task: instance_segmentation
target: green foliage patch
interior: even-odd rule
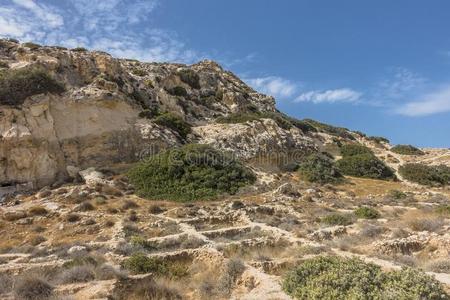
[[[194,71],[190,69],[183,69],[178,72],[178,75],[183,82],[187,84],[191,87],[195,89],[199,89],[201,88],[200,83],[200,78],[198,74]]]
[[[351,140],[355,140],[354,136],[353,136],[347,128],[333,126],[328,124],[322,123],[315,120],[309,119],[304,119],[303,121],[309,124],[318,130],[329,134],[331,135],[340,137]]]
[[[64,89],[63,85],[58,82],[49,75],[48,73],[41,69],[18,69],[16,70],[8,69],[0,71],[0,104],[5,105],[21,105],[27,97],[43,93],[62,93]]]
[[[382,143],[388,143],[390,142],[389,139],[388,139],[384,137],[376,136],[370,136],[366,138],[369,140],[377,143],[379,144]]]
[[[380,217],[380,213],[375,209],[370,207],[364,206],[357,208],[354,212],[354,213],[358,218],[367,219],[376,219]]]
[[[255,176],[252,171],[244,166],[239,162],[206,145],[189,144],[180,148],[168,150],[162,153],[150,157],[142,161],[129,171],[128,175],[138,194],[143,197],[150,199],[162,199],[178,201],[185,201],[214,199],[223,193],[235,194],[239,188],[252,183],[256,180]]]
[[[403,155],[424,155],[425,153],[419,149],[411,145],[396,145],[390,149],[392,152]]]
[[[306,179],[307,181],[321,183],[319,184],[332,183],[337,183],[342,181],[343,177],[342,175],[336,167],[332,158],[322,153],[317,154],[313,154],[307,157],[299,164],[298,171],[302,178]]]
[[[445,165],[431,166],[426,165],[417,163],[411,163],[400,166],[399,172],[405,179],[424,185],[437,186],[450,185],[450,167]]]
[[[383,299],[387,300],[408,299],[428,299],[432,300],[445,299],[450,299],[441,284],[432,277],[422,272],[409,268],[388,272],[383,272],[380,267],[370,263],[366,263],[361,260],[328,256],[321,256],[305,261],[286,276],[283,281],[283,290],[296,299],[334,299],[338,300],[351,299]]]
[[[340,149],[341,155],[344,157],[355,156],[353,155],[368,154],[373,155],[373,153],[368,147],[358,144],[347,144],[340,147]]]
[[[187,267],[181,264],[177,264],[175,263],[171,264],[165,261],[161,258],[155,257],[149,257],[142,253],[134,253],[134,254],[121,263],[122,267],[128,270],[134,274],[141,274],[152,273],[157,276],[162,276],[172,278],[179,278],[187,275],[188,271]]]
[[[395,175],[394,171],[390,168],[382,161],[372,154],[365,153],[367,154],[359,154],[355,155],[345,156],[342,159],[338,160],[336,164],[339,170],[344,174],[350,176],[369,178],[378,179],[394,179]]]
[[[338,225],[345,226],[350,225],[354,223],[354,219],[352,215],[350,214],[333,213],[322,217],[321,222],[328,225],[334,226]]]
[[[293,127],[295,127],[305,132],[317,132],[316,128],[307,122],[290,117],[282,113],[278,112],[260,112],[255,109],[247,112],[240,112],[231,114],[217,118],[216,121],[218,123],[226,123],[230,124],[243,123],[263,119],[265,118],[274,120],[277,124],[277,125],[286,130],[288,130]]]
[[[185,97],[188,96],[188,92],[187,91],[184,87],[180,86],[175,86],[175,87],[167,89],[167,92],[172,95],[181,97]]]
[[[191,125],[185,121],[180,117],[171,113],[165,113],[155,117],[153,120],[156,124],[166,127],[167,127],[175,131],[184,139],[186,138],[189,133],[191,133]]]

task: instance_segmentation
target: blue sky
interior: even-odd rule
[[[329,1],[319,0],[272,1],[266,0],[147,0],[64,1],[60,0],[0,0],[0,35],[52,45],[79,46],[108,51],[117,57],[135,58],[147,61],[172,61],[192,63],[205,58],[217,60],[258,90],[275,96],[280,110],[299,118],[306,117],[388,138],[394,143],[406,143],[421,146],[450,147],[450,1],[388,0],[369,1],[353,0]]]

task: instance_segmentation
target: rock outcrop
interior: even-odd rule
[[[206,143],[221,150],[229,150],[239,158],[249,160],[264,154],[300,152],[315,148],[313,141],[298,128],[284,129],[271,119],[264,119],[243,124],[214,124],[215,118],[233,113],[254,111],[265,112],[276,112],[274,98],[255,91],[230,72],[223,70],[216,62],[204,61],[190,66],[166,63],[143,63],[132,60],[115,59],[105,52],[72,50],[59,47],[32,47],[6,40],[0,40],[0,61],[11,70],[27,70],[42,69],[66,88],[60,95],[48,93],[33,95],[13,105],[15,99],[0,100],[0,184],[6,186],[26,183],[36,188],[77,177],[77,171],[93,167],[99,169],[105,168],[110,169],[122,168],[146,155],[187,142]],[[193,133],[186,142],[175,130],[153,123],[152,114],[169,112],[182,118],[193,126]]]

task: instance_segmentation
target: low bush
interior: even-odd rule
[[[182,81],[187,84],[191,87],[195,89],[200,89],[200,78],[198,74],[194,71],[190,69],[184,69],[182,70],[181,70],[177,73],[181,80]]]
[[[8,69],[0,71],[0,105],[21,105],[27,97],[43,93],[61,93],[64,91],[64,87],[49,75],[46,71],[39,69],[20,69],[16,70]]]
[[[188,94],[185,88],[180,86],[175,86],[175,87],[168,89],[167,90],[168,93],[172,95],[182,97],[186,97]]]
[[[231,292],[236,281],[239,277],[244,271],[246,267],[241,260],[236,258],[232,258],[226,263],[225,270],[219,278],[217,285],[217,289],[220,294],[225,295],[229,295]]]
[[[81,219],[80,215],[72,213],[69,213],[66,217],[66,221],[72,223],[77,222]]]
[[[307,181],[321,183],[319,184],[332,183],[337,183],[342,181],[343,176],[336,167],[333,160],[325,154],[313,154],[309,156],[299,164],[298,171],[302,178],[306,179]]]
[[[82,47],[78,47],[71,49],[72,51],[77,52],[87,52],[88,50],[86,48]]]
[[[253,183],[256,178],[252,171],[244,166],[239,162],[206,145],[190,144],[180,148],[168,150],[157,155],[148,158],[142,161],[129,171],[128,176],[136,191],[141,196],[150,199],[163,199],[181,201],[213,199],[219,195],[224,193],[235,194],[240,187]]]
[[[450,185],[450,167],[443,165],[434,166],[430,166],[422,164],[414,163],[411,163],[400,166],[399,173],[406,179],[410,181],[425,185],[435,186]]]
[[[380,213],[375,209],[370,207],[362,206],[364,207],[360,207],[355,210],[354,213],[358,218],[367,219],[376,219],[380,217]]]
[[[19,299],[40,300],[48,299],[52,296],[54,287],[51,285],[44,279],[40,276],[34,275],[29,275],[17,279],[14,285],[14,293],[15,299]]]
[[[95,279],[95,274],[92,267],[91,267],[87,265],[82,265],[84,266],[75,266],[69,269],[65,270],[58,275],[58,282],[62,284],[76,283],[81,282],[87,282],[91,281]]]
[[[32,50],[35,50],[41,48],[42,46],[38,44],[30,42],[27,42],[21,45],[24,47],[26,47]]]
[[[419,149],[411,145],[397,145],[393,147],[389,150],[391,151],[398,154],[405,155],[424,155],[425,153]]]
[[[442,285],[431,276],[419,271],[409,268],[384,273],[380,267],[370,263],[366,263],[361,260],[328,256],[321,256],[307,260],[290,272],[283,280],[283,290],[296,299],[335,299],[339,300],[350,299],[384,299],[388,300],[401,299],[448,299],[449,295],[447,295]]]
[[[0,70],[1,68],[8,69],[9,68],[9,64],[5,61],[0,61]]]
[[[389,190],[388,196],[391,198],[398,200],[407,198],[408,196],[407,194],[401,191],[397,190],[391,190],[390,192]]]
[[[45,207],[41,206],[33,206],[28,210],[28,214],[32,216],[43,216],[47,214],[48,212],[48,211]]]
[[[112,292],[111,299],[150,300],[180,300],[184,299],[176,287],[167,284],[167,282],[161,282],[150,277],[146,277],[134,282],[130,283],[129,279],[124,279],[123,282],[119,280]]]
[[[359,154],[357,155],[347,156],[337,161],[336,165],[341,172],[345,175],[368,178],[379,179],[395,179],[395,174],[393,170],[387,166],[380,160],[372,154]]]
[[[310,119],[305,119],[302,121],[310,125],[315,128],[319,131],[324,132],[331,135],[351,140],[355,140],[354,136],[353,136],[347,128],[333,126],[328,124],[323,123]]]
[[[317,131],[314,126],[313,126],[307,122],[290,117],[282,113],[278,112],[260,112],[256,109],[251,109],[250,111],[233,113],[228,115],[217,118],[215,122],[220,123],[230,124],[243,123],[263,119],[271,119],[275,121],[277,125],[286,130],[288,130],[293,127],[295,127],[305,132],[315,132]]]
[[[441,218],[425,217],[416,217],[408,220],[406,220],[406,223],[411,230],[420,232],[423,231],[435,232],[442,228],[443,224],[444,226],[444,222]]]
[[[382,143],[388,143],[390,142],[389,139],[385,138],[386,137],[374,136],[371,136],[367,137],[367,139],[374,142],[379,144]]]
[[[426,263],[424,269],[428,271],[439,273],[450,273],[450,260],[449,260],[446,258],[442,258],[440,259],[436,259]]]
[[[162,276],[170,278],[179,278],[184,276],[188,274],[187,267],[179,263],[171,263],[165,262],[162,258],[154,257],[148,257],[142,253],[134,253],[134,254],[121,263],[122,267],[134,274],[141,274],[152,273],[157,276]]]
[[[74,208],[74,211],[81,212],[91,211],[95,210],[95,207],[89,202],[85,201],[78,205]]]
[[[191,125],[182,119],[182,118],[171,113],[165,113],[161,115],[160,115],[153,119],[153,121],[157,124],[162,126],[167,127],[175,131],[184,139],[186,138],[189,133],[191,133]]]
[[[345,226],[353,224],[354,222],[353,216],[351,214],[347,214],[333,213],[322,217],[321,222],[325,224],[334,226],[339,225]]]
[[[131,71],[132,74],[137,76],[142,77],[147,75],[147,72],[145,70],[138,68],[133,68]]]
[[[367,147],[362,145],[356,144],[347,144],[340,147],[340,152],[343,157],[347,157],[364,154],[369,155],[373,155],[373,152]]]
[[[441,215],[448,216],[450,216],[450,204],[442,204],[435,208],[435,212]]]

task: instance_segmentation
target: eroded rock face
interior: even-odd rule
[[[199,143],[208,144],[217,149],[232,152],[238,159],[250,160],[259,165],[266,165],[276,164],[281,165],[300,158],[309,153],[316,150],[316,146],[313,140],[303,134],[301,130],[294,128],[287,130],[280,128],[275,121],[271,119],[263,119],[240,124],[211,124],[194,128],[194,133],[199,136]]]
[[[229,150],[241,158],[249,160],[261,155],[283,155],[291,150],[300,151],[314,147],[313,142],[298,129],[284,130],[271,120],[256,121],[246,124],[233,124],[223,125],[214,123],[215,118],[237,112],[259,111],[264,112],[275,112],[275,102],[273,98],[259,93],[248,86],[232,73],[224,70],[216,62],[204,61],[190,66],[166,63],[142,63],[137,61],[116,59],[104,52],[74,51],[56,47],[39,47],[34,50],[23,45],[0,39],[0,61],[11,69],[43,69],[66,88],[63,94],[42,94],[32,96],[14,106],[0,104],[0,184],[32,183],[34,187],[40,187],[77,176],[75,171],[90,168],[119,168],[155,152],[187,142],[210,144],[221,150]],[[169,112],[179,116],[194,126],[194,134],[186,142],[174,130],[154,124],[147,112]],[[8,99],[8,103],[14,103],[14,99]]]
[[[133,162],[147,152],[155,150],[153,147],[165,148],[179,144],[178,137],[169,130],[161,127],[148,120],[138,118],[139,110],[121,100],[110,100],[106,101],[91,99],[76,101],[49,95],[40,95],[25,102],[21,109],[2,107],[0,111],[3,116],[0,121],[0,135],[2,142],[0,146],[0,182],[33,182],[37,188],[68,177],[67,166],[75,166],[82,169],[92,167],[113,167],[121,164]]]

